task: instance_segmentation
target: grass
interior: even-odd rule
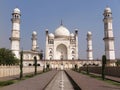
[[[16,79],[4,81],[0,81],[0,87],[6,86],[16,83],[20,81],[25,80],[29,78],[31,78],[36,75],[31,74],[29,75],[27,75],[22,78],[23,79],[17,79],[19,78]]]
[[[109,79],[102,80],[101,76],[93,75],[95,74],[89,74],[91,73],[87,74],[84,70],[83,72],[78,72],[85,75],[88,75],[90,77],[103,81],[112,85],[120,86],[120,83]]]
[[[0,85],[1,87],[4,86],[10,85],[14,83],[14,81],[13,80],[9,80],[7,81],[0,81]]]
[[[34,76],[34,74],[28,74],[30,75],[26,75],[25,78],[30,78]]]
[[[118,82],[113,81],[108,79],[107,79],[104,81],[113,85],[120,86],[120,83]]]
[[[87,72],[83,71],[79,72],[80,71],[75,71],[80,73],[86,75],[88,75],[90,77],[94,78],[98,80],[100,80],[113,85],[120,86],[120,83],[109,79],[102,80],[101,76],[100,76],[93,74],[89,74],[91,73],[87,74]]]

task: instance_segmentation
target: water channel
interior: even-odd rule
[[[75,90],[73,84],[72,85],[71,81],[68,77],[66,73],[62,70],[60,71],[59,71],[53,79],[46,88],[45,90]]]

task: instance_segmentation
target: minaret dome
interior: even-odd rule
[[[93,34],[89,31],[88,30],[87,35],[91,35]]]
[[[20,9],[19,8],[15,8],[13,11],[13,13],[17,13],[20,14]]]
[[[111,8],[110,7],[106,7],[104,11],[105,12],[111,12]]]
[[[35,36],[37,35],[37,32],[35,31],[33,31],[32,35]]]
[[[54,34],[52,33],[50,33],[49,36],[49,38],[54,38]]]

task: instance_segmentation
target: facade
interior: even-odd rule
[[[24,66],[30,66],[34,65],[34,58],[36,55],[38,61],[38,65],[41,66],[45,66],[45,68],[47,64],[49,64],[51,68],[72,68],[77,64],[79,67],[83,65],[95,65],[95,64],[99,66],[101,65],[101,61],[99,60],[93,60],[93,56],[92,41],[92,33],[90,32],[87,33],[87,60],[78,60],[78,30],[74,30],[76,31],[74,33],[70,33],[70,32],[61,22],[61,25],[56,29],[54,33],[49,33],[47,29],[46,32],[46,44],[45,49],[46,47],[45,54],[45,58],[44,62],[43,60],[40,61],[39,53],[41,52],[37,51],[38,46],[37,45],[37,32],[33,31],[31,41],[32,39],[32,46],[31,50],[23,50],[23,62]],[[112,14],[111,9],[107,7],[104,11],[104,20],[103,18],[104,26],[104,39],[103,39],[105,43],[105,53],[108,60],[115,60],[114,40],[114,39],[112,27]],[[11,44],[11,49],[12,51],[19,60],[20,58],[20,15],[21,17],[20,10],[17,8],[15,8],[12,14],[12,20],[11,18],[12,24],[12,34],[10,38]]]
[[[46,51],[45,55],[47,56],[45,56],[46,60],[77,60],[78,58],[78,32],[76,29],[75,34],[72,33],[70,34],[69,30],[64,26],[62,24],[56,29],[54,35],[53,33],[49,33],[47,29],[46,32]]]
[[[108,7],[106,8],[105,9],[103,14],[104,16],[104,20],[103,18],[104,26],[104,38],[103,39],[105,43],[105,53],[107,60],[115,60],[115,55],[114,42],[113,28],[112,25],[112,12],[110,8]]]

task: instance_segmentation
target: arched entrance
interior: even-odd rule
[[[61,60],[67,60],[67,47],[63,44],[61,44],[57,46],[56,51],[56,59]]]

